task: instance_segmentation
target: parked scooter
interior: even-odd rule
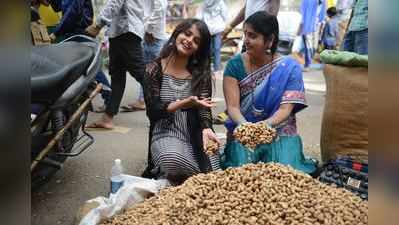
[[[84,130],[92,100],[102,87],[95,82],[95,77],[101,66],[100,44],[94,39],[80,34],[67,39],[59,44],[40,46],[32,46],[31,51],[31,180],[33,189],[48,181],[51,176],[62,167],[63,162],[69,157],[78,156],[87,149],[94,142],[94,138]]]

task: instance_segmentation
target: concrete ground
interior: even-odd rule
[[[83,205],[86,200],[101,196],[107,196],[109,189],[109,177],[113,159],[120,158],[127,174],[138,176],[144,170],[147,153],[148,131],[149,123],[143,110],[138,112],[120,113],[115,119],[116,131],[93,131],[89,132],[95,137],[95,143],[83,154],[75,158],[71,158],[66,161],[62,170],[58,171],[51,181],[32,194],[31,203],[31,225],[54,225],[58,224],[69,225],[76,224],[74,218],[79,207]],[[298,127],[304,143],[305,155],[320,159],[320,139],[321,121],[324,102],[325,85],[323,76],[321,71],[304,72],[304,79],[309,107],[298,114]],[[135,100],[137,95],[137,83],[129,77],[125,94],[122,105]],[[217,77],[216,97],[221,100],[213,111],[214,115],[224,110],[224,104],[221,77]],[[101,114],[91,113],[89,121],[97,120]],[[216,125],[215,130],[220,133],[224,133],[224,126]],[[98,96],[94,101],[97,106],[102,103]]]

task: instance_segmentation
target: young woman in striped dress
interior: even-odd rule
[[[210,64],[210,46],[211,36],[205,23],[196,19],[187,19],[178,25],[170,38],[163,48],[158,59],[147,67],[144,82],[144,87],[147,115],[150,121],[149,165],[146,171],[148,176],[167,179],[173,184],[180,184],[190,176],[218,168],[218,159],[214,157],[209,158],[204,152],[204,146],[211,140],[220,143],[212,129],[211,108],[213,104],[211,100],[212,92],[212,84]]]

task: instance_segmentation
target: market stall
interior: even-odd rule
[[[249,164],[239,167],[193,176],[179,186],[171,187],[167,181],[161,181],[130,177],[120,190],[108,198],[90,199],[80,212],[84,212],[77,221],[79,225],[171,224],[175,225],[184,224],[315,224],[368,224],[368,128],[367,124],[368,90],[368,58],[354,53],[333,51],[326,51],[321,54],[321,59],[326,63],[324,71],[327,85],[327,93],[321,135],[321,149],[323,162],[320,174],[312,177],[291,167],[276,163],[267,163]],[[275,140],[275,130],[261,126],[249,125],[237,130],[234,138],[251,150],[259,144],[270,143]],[[208,153],[215,154],[215,150]]]

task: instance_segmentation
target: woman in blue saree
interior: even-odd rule
[[[276,54],[279,30],[277,18],[262,11],[254,14],[247,19],[244,24],[244,29],[246,52],[236,55],[227,63],[224,73],[223,86],[229,117],[225,124],[228,131],[228,140],[222,158],[222,164],[223,168],[240,166],[247,163],[268,162],[278,162],[310,174],[316,171],[316,163],[312,160],[305,159],[301,139],[297,132],[295,114],[307,107],[305,97],[301,66],[292,57],[283,57]],[[249,151],[237,141],[232,138],[233,130],[244,123],[255,123],[264,122],[277,130],[278,138],[270,144],[258,145],[254,151]]]

